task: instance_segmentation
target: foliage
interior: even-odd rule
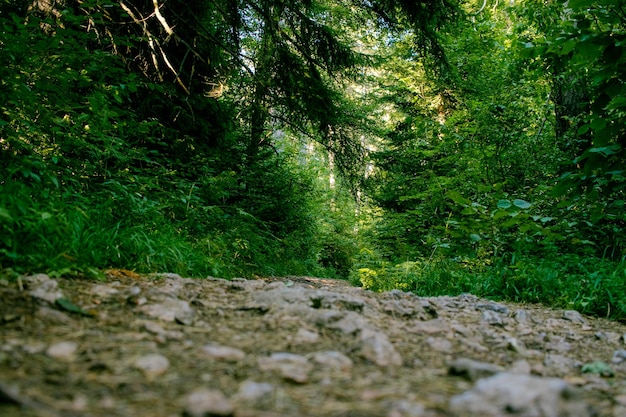
[[[619,44],[619,13],[612,5],[568,4],[585,12],[564,11],[560,2],[550,3],[550,8],[538,8],[531,1],[519,5],[474,9],[474,4],[466,3],[469,20],[458,20],[444,26],[440,40],[448,64],[437,78],[429,77],[426,64],[413,54],[409,34],[396,40],[379,72],[381,80],[398,79],[391,87],[384,85],[378,94],[385,118],[386,138],[371,155],[376,168],[366,183],[366,191],[379,210],[371,210],[373,226],[363,231],[364,247],[350,279],[372,290],[405,289],[424,295],[472,293],[491,297],[530,302],[540,302],[623,319],[624,310],[622,257],[623,205],[621,178],[619,115],[606,105],[620,102],[618,65],[609,51]],[[588,113],[584,105],[570,109],[566,90],[588,85],[585,96],[592,97]],[[585,136],[592,133],[592,145],[585,149]]]
[[[26,14],[21,10],[8,8],[8,20],[3,13],[3,36],[0,57],[10,64],[2,68],[1,156],[0,229],[3,235],[0,250],[0,266],[20,271],[51,270],[57,274],[111,267],[131,268],[140,271],[166,270],[196,276],[303,273],[334,274],[333,266],[317,263],[324,244],[311,244],[323,230],[313,214],[322,204],[316,178],[293,159],[294,149],[278,154],[270,142],[250,154],[246,125],[237,125],[240,97],[217,97],[219,83],[202,83],[200,78],[210,81],[240,62],[223,50],[206,52],[217,61],[208,67],[197,59],[207,49],[194,49],[186,40],[188,27],[181,25],[171,43],[159,37],[167,31],[161,23],[151,19],[146,26],[118,25],[119,20],[133,21],[144,13],[138,5],[125,10],[109,2],[84,2],[80,8],[51,9],[49,5]],[[189,24],[195,17],[214,19],[209,9],[195,16],[167,16]],[[144,42],[148,31],[155,37],[149,45]],[[181,44],[190,58],[179,55]]]

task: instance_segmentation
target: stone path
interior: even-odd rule
[[[424,298],[401,292],[373,293],[349,286],[346,282],[303,277],[292,277],[257,280],[186,279],[172,273],[145,277],[126,271],[109,271],[107,282],[60,279],[55,281],[42,274],[0,284],[0,416],[124,416],[141,417],[208,416],[261,417],[295,416],[429,417],[452,416],[518,416],[555,417],[626,416],[626,326],[619,323],[585,317],[573,311],[558,311],[532,306],[497,303],[471,296]]]

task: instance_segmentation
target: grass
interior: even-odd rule
[[[563,255],[554,259],[547,259],[535,257],[520,257],[514,263],[477,266],[471,267],[464,263],[447,259],[424,260],[393,265],[380,263],[359,268],[350,277],[353,283],[375,291],[391,290],[395,288],[412,292],[421,296],[457,295],[467,293],[496,300],[543,304],[550,307],[577,310],[586,314],[618,320],[626,320],[626,263],[624,259],[618,262],[573,255]]]

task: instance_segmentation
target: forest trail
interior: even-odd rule
[[[472,296],[422,298],[398,291],[375,293],[352,287],[347,282],[307,277],[291,277],[251,280],[189,279],[173,274],[142,276],[129,271],[110,270],[106,282],[50,278],[42,273],[13,282],[0,281],[0,415],[4,417],[53,416],[135,417],[216,416],[253,417],[305,416],[344,417],[544,416],[549,417],[626,416],[626,326],[617,322],[585,317],[573,311],[553,310],[539,306],[498,303]]]

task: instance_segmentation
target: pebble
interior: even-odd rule
[[[195,313],[187,301],[181,300],[174,298],[167,298],[160,303],[148,304],[139,307],[139,311],[147,315],[147,316],[169,322],[177,322],[181,324],[190,325],[193,321]]]
[[[109,285],[95,284],[97,285],[93,285],[89,291],[91,295],[104,299],[108,299],[118,294],[119,294],[119,290]]]
[[[622,362],[626,360],[626,350],[624,349],[620,349],[615,351],[612,357],[612,362],[616,364],[622,363]]]
[[[366,328],[361,331],[360,338],[360,355],[366,359],[382,367],[401,366],[403,362],[402,358],[383,332]]]
[[[76,342],[68,341],[62,341],[50,345],[45,351],[46,355],[54,359],[66,362],[70,362],[74,360],[78,348],[78,344]]]
[[[293,345],[304,345],[316,343],[320,337],[319,333],[309,330],[305,328],[299,328],[296,334],[293,339]]]
[[[313,357],[313,361],[323,367],[339,371],[349,371],[353,366],[353,361],[348,357],[342,353],[337,351],[324,351],[316,353]]]
[[[501,367],[493,364],[481,362],[466,358],[459,358],[450,362],[448,366],[449,368],[448,373],[451,375],[463,376],[471,381],[475,381],[479,379],[487,377],[503,371]]]
[[[392,405],[390,410],[386,417],[419,417],[426,416],[426,410],[423,404],[415,402],[404,400],[396,402]]]
[[[531,321],[531,317],[530,313],[526,310],[522,309],[519,309],[515,311],[514,315],[514,319],[519,323],[528,323]]]
[[[454,416],[465,417],[502,417],[515,416],[538,417],[591,417],[592,413],[588,406],[580,397],[578,393],[563,380],[555,378],[545,378],[527,375],[504,373],[500,373],[488,378],[480,379],[472,389],[454,397],[449,401],[450,410]]]
[[[213,359],[226,361],[227,362],[237,362],[242,360],[245,358],[245,354],[242,350],[235,348],[226,346],[214,345],[205,345],[202,349],[203,354]]]
[[[575,323],[585,324],[585,321],[581,314],[577,311],[573,310],[567,310],[563,312],[563,319],[568,320]]]
[[[501,317],[497,312],[490,310],[483,310],[482,313],[482,318],[483,322],[485,322],[490,325],[495,325],[500,326],[504,325]]]
[[[139,357],[134,361],[133,366],[143,372],[146,377],[151,378],[164,374],[168,370],[170,363],[168,359],[164,356],[160,354],[149,354]]]
[[[426,342],[430,348],[436,351],[444,353],[449,353],[452,349],[452,344],[449,340],[441,338],[430,337],[426,339]]]
[[[34,298],[46,301],[51,304],[53,304],[59,299],[64,297],[62,292],[58,288],[58,282],[54,280],[48,279],[38,282],[39,280],[33,281],[38,283],[35,288],[28,293]],[[47,275],[39,274],[46,277],[47,279]]]
[[[283,352],[277,352],[279,353],[274,353],[268,357],[262,357],[257,359],[257,364],[262,371],[278,371],[285,380],[302,384],[308,382],[309,377],[309,373],[312,369],[312,365],[308,361],[306,357],[295,354]]]
[[[71,317],[67,314],[61,311],[45,306],[41,306],[37,311],[36,315],[47,322],[53,324],[68,324],[73,321]]]
[[[450,327],[447,321],[440,318],[430,320],[426,321],[418,321],[414,323],[412,327],[408,328],[407,331],[411,333],[426,334],[446,333],[450,331]]]
[[[239,387],[236,397],[238,400],[254,402],[262,399],[270,395],[274,392],[276,388],[273,384],[251,381],[243,381]]]
[[[475,305],[475,308],[479,310],[487,310],[492,311],[506,315],[510,314],[509,313],[509,309],[505,306],[500,304],[494,303],[479,303]]]
[[[184,337],[184,333],[177,331],[172,331],[164,329],[159,323],[152,321],[146,321],[144,324],[145,329],[151,333],[162,337],[166,339],[178,340],[182,340]]]
[[[183,417],[221,417],[232,416],[234,412],[234,408],[233,404],[220,390],[202,388],[194,391],[186,396]]]

